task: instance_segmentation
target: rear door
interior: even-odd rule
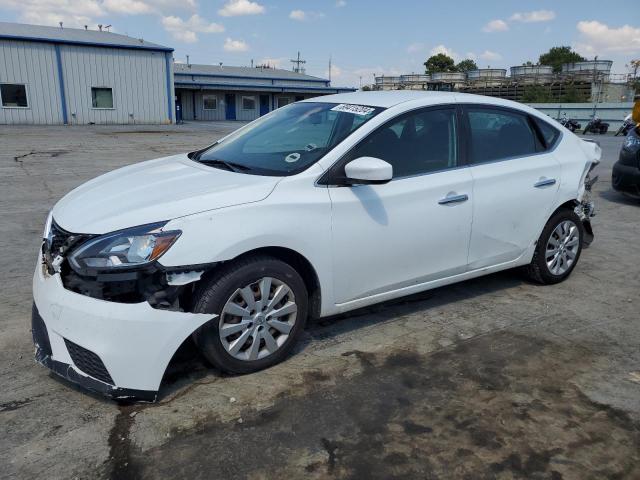
[[[463,109],[467,127],[470,169],[473,180],[473,223],[469,251],[469,270],[496,265],[517,259],[537,239],[553,208],[560,183],[561,168],[551,149],[546,147],[543,139],[533,121],[527,114],[514,109],[480,105],[465,105]]]

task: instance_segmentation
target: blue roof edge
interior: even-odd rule
[[[77,40],[70,40],[24,36],[0,34],[0,39],[37,42],[64,45],[64,44],[75,45],[79,45],[109,48],[123,49],[144,50],[167,52],[174,52],[173,48],[161,46],[139,45],[112,44],[108,43],[83,41]]]

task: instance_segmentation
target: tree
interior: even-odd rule
[[[459,72],[463,72],[465,73],[472,70],[477,70],[478,68],[476,63],[471,59],[465,59],[458,63],[455,68]]]
[[[555,73],[561,72],[562,68],[562,64],[575,62],[586,61],[586,59],[572,50],[570,46],[552,47],[550,50],[539,57],[539,64],[552,66]]]
[[[440,72],[452,72],[456,69],[454,60],[450,57],[443,53],[439,53],[432,56],[424,63],[425,67],[426,73],[430,74]]]

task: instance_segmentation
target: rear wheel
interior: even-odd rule
[[[535,252],[531,262],[525,269],[527,276],[538,283],[547,284],[559,283],[568,277],[577,264],[582,250],[584,238],[584,227],[578,216],[574,212],[567,209],[562,209],[555,213],[547,223],[537,243]]]
[[[279,362],[287,356],[302,333],[306,319],[308,299],[305,285],[299,274],[289,265],[277,259],[266,256],[255,256],[233,263],[224,267],[213,277],[198,288],[195,298],[194,313],[218,314],[217,318],[197,330],[192,337],[206,358],[217,367],[229,373],[247,373],[266,368]]]

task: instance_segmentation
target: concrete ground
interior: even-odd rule
[[[596,241],[584,254],[569,281],[548,288],[525,282],[517,272],[508,271],[310,324],[296,353],[281,365],[249,376],[226,377],[207,365],[188,342],[179,352],[163,382],[160,401],[152,405],[120,405],[75,389],[34,363],[30,333],[31,277],[47,209],[70,189],[90,178],[125,164],[201,147],[239,125],[221,123],[158,127],[0,127],[0,385],[0,478],[250,478],[355,478],[434,478],[640,479],[640,266],[640,204],[615,194],[610,187],[610,170],[623,138],[601,137],[605,156],[595,194],[599,212],[594,221]]]

